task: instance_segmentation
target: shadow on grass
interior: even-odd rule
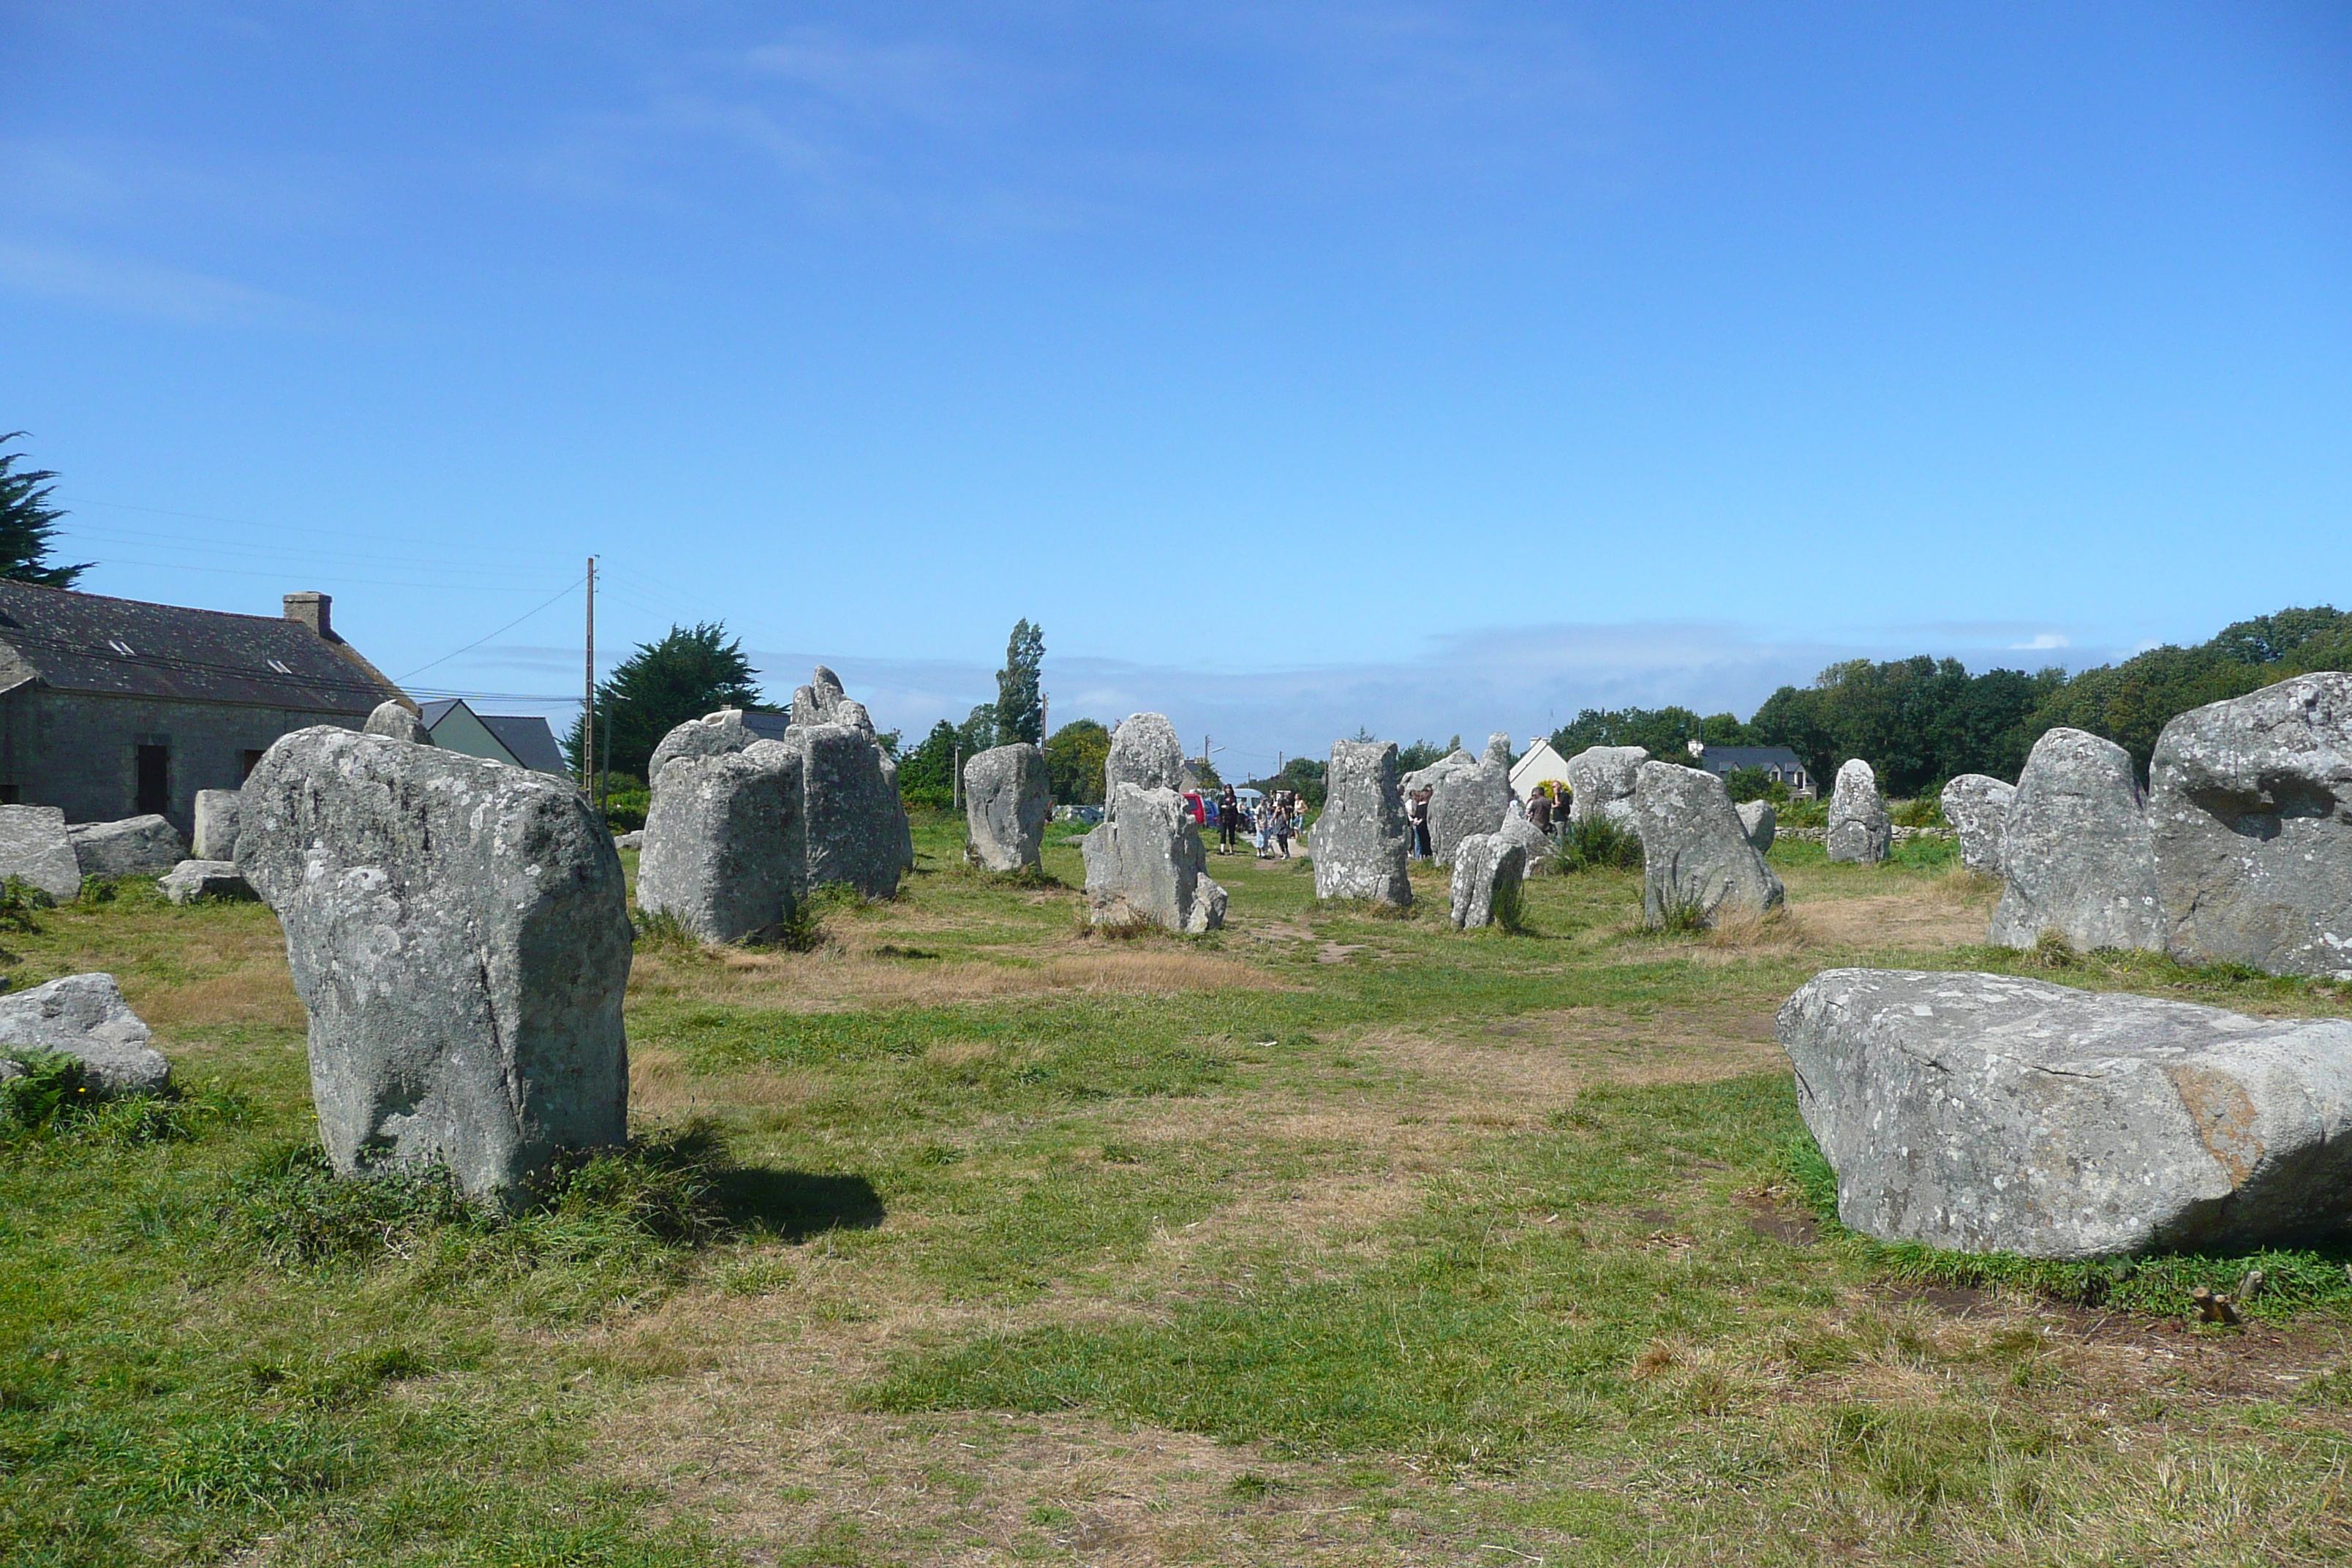
[[[712,1173],[709,1198],[721,1226],[735,1231],[768,1231],[785,1242],[796,1243],[835,1229],[874,1229],[881,1225],[887,1214],[879,1194],[866,1177],[740,1166]]]

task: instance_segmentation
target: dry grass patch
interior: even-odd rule
[[[1960,899],[1940,882],[1929,882],[1915,890],[1851,899],[1823,899],[1804,901],[1797,911],[1821,948],[1854,951],[1928,950],[1980,943],[1985,940],[1987,912],[1973,894]]]
[[[1024,946],[1005,962],[990,955],[952,957],[861,932],[808,953],[720,948],[681,961],[659,954],[640,953],[630,984],[633,990],[734,1005],[800,1012],[830,1012],[868,1007],[926,1006],[1062,994],[1160,995],[1193,992],[1297,989],[1238,960],[1180,946],[1108,944],[1066,939]]]

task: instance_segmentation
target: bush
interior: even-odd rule
[[[1951,826],[1941,807],[1939,795],[1924,795],[1915,799],[1892,802],[1889,805],[1890,821],[1895,825],[1916,828],[1945,829]]]
[[[1548,858],[1552,870],[1565,874],[1597,868],[1633,868],[1643,865],[1642,845],[1637,835],[1606,816],[1597,815],[1580,821],[1570,821],[1557,829]]]
[[[1770,776],[1766,769],[1750,766],[1733,770],[1723,776],[1733,803],[1742,804],[1758,800],[1769,800],[1777,806],[1790,800],[1790,791],[1785,784]]]
[[[41,929],[36,918],[36,911],[54,907],[54,900],[46,890],[30,885],[16,876],[11,875],[0,881],[0,929],[27,934],[37,934]]]
[[[609,826],[622,831],[631,831],[644,827],[650,806],[650,792],[640,790],[615,791],[606,798],[604,808],[605,819]]]
[[[26,1051],[15,1058],[19,1075],[0,1081],[0,1105],[16,1129],[29,1131],[44,1131],[56,1122],[81,1116],[100,1100],[88,1082],[83,1064],[74,1057],[58,1052]]]

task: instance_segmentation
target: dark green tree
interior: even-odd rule
[[[1040,743],[1043,738],[1042,659],[1045,651],[1041,628],[1024,618],[1017,622],[1009,638],[1006,664],[997,676],[998,698],[994,707],[995,744]]]
[[[0,577],[52,587],[69,587],[94,562],[67,566],[49,566],[47,560],[58,521],[68,514],[48,504],[55,472],[37,469],[17,470],[23,454],[0,450]],[[0,435],[0,447],[24,438],[25,431]]]
[[[677,725],[724,707],[761,710],[763,706],[752,668],[737,640],[729,640],[723,624],[710,623],[688,628],[675,626],[657,642],[639,646],[596,689],[599,764],[608,759],[614,772],[643,775],[655,747]],[[574,772],[581,768],[582,723],[576,718],[565,742]]]
[[[967,758],[973,753],[963,746],[963,735],[956,725],[941,718],[920,743],[898,756],[898,782],[902,798],[908,804],[943,811],[950,807],[955,797],[954,773],[960,756]]]
[[[1104,800],[1104,771],[1111,739],[1109,730],[1097,720],[1080,719],[1065,725],[1044,744],[1053,799],[1059,804],[1098,805]]]
[[[1613,710],[1583,710],[1572,722],[1553,732],[1549,740],[1563,760],[1592,746],[1643,746],[1657,758],[1678,762],[1686,760],[1686,743],[1701,736],[1706,721],[1689,708],[1670,706],[1657,710],[1634,708]],[[1736,730],[1737,720],[1724,714],[1713,722],[1729,720]]]

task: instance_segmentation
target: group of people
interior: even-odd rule
[[[1409,836],[1408,858],[1424,859],[1433,858],[1429,817],[1433,788],[1423,786],[1407,793],[1404,802]],[[1567,791],[1564,785],[1548,783],[1537,784],[1524,805],[1529,823],[1549,837],[1556,821],[1564,821],[1567,805]]]
[[[1254,812],[1244,807],[1234,786],[1228,784],[1204,803],[1202,825],[1218,827],[1220,854],[1235,854],[1241,835],[1253,832],[1258,858],[1291,858],[1291,842],[1301,833],[1305,819],[1305,803],[1297,792],[1281,789],[1262,796]]]

